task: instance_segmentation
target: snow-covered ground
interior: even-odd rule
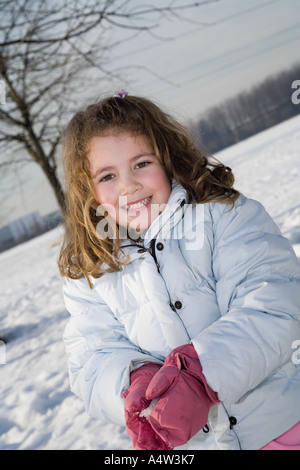
[[[62,335],[68,316],[63,303],[61,291],[62,281],[57,271],[56,262],[62,231],[58,228],[31,241],[0,254],[0,335],[5,343],[0,350],[0,449],[64,450],[95,449],[131,449],[131,443],[123,428],[109,423],[97,421],[87,416],[80,400],[69,391],[67,363],[62,340]],[[262,202],[291,242],[300,260],[300,115],[244,141],[217,154],[218,158],[232,168],[236,176],[236,187],[247,195]],[[1,365],[5,354],[6,363]]]

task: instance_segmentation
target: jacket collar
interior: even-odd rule
[[[152,240],[159,238],[167,238],[170,232],[182,218],[185,209],[184,205],[187,198],[187,194],[184,188],[177,182],[173,179],[172,184],[172,189],[165,209],[153,222],[146,232],[142,243],[136,242],[129,240],[124,240],[121,244],[122,249],[131,245],[135,246],[139,244],[143,245],[144,247],[148,249]]]
[[[186,192],[182,186],[173,179],[172,186],[172,190],[165,209],[154,221],[148,229],[145,235],[144,240],[144,247],[149,246],[152,239],[162,238],[167,238],[170,232],[177,224],[181,220],[183,216],[184,210],[184,205],[187,197]]]

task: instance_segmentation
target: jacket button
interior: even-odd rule
[[[175,305],[174,303],[176,309],[181,309],[182,307],[182,303],[179,301],[175,301]]]
[[[237,424],[237,420],[234,416],[230,416],[232,417],[229,417],[230,427],[230,429],[234,428],[232,427]]]
[[[156,246],[157,250],[161,251],[165,248],[164,247],[163,243],[159,242]]]

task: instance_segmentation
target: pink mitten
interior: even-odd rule
[[[155,374],[161,367],[157,364],[149,363],[137,369],[131,373],[131,384],[127,390],[121,395],[125,400],[125,409],[126,431],[132,440],[133,446],[136,450],[171,450],[171,448],[165,444],[161,437],[156,434],[146,417],[140,416],[141,411],[147,408],[150,404],[151,400],[146,399],[145,393],[149,383]]]
[[[146,393],[146,399],[151,400],[159,398],[150,415],[150,423],[155,432],[171,447],[183,445],[201,429],[206,425],[208,418],[209,408],[219,401],[216,393],[209,387],[203,374],[201,365],[197,354],[193,346],[189,344],[177,348],[172,351],[166,359],[164,364],[155,375],[148,386]]]

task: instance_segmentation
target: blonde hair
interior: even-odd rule
[[[233,203],[240,194],[233,188],[234,178],[230,169],[211,157],[202,153],[195,145],[187,130],[182,125],[152,102],[145,98],[128,95],[126,98],[114,97],[106,98],[75,114],[66,128],[64,142],[63,155],[66,195],[65,235],[58,262],[61,275],[76,279],[86,277],[90,284],[89,277],[100,277],[103,273],[117,271],[128,262],[121,249],[117,230],[114,240],[107,238],[103,239],[98,236],[96,228],[99,218],[97,211],[98,203],[96,199],[89,168],[88,155],[89,143],[93,137],[125,132],[135,135],[142,135],[148,138],[158,159],[170,180],[174,179],[184,187],[187,192],[190,202],[204,203],[211,202]]]

